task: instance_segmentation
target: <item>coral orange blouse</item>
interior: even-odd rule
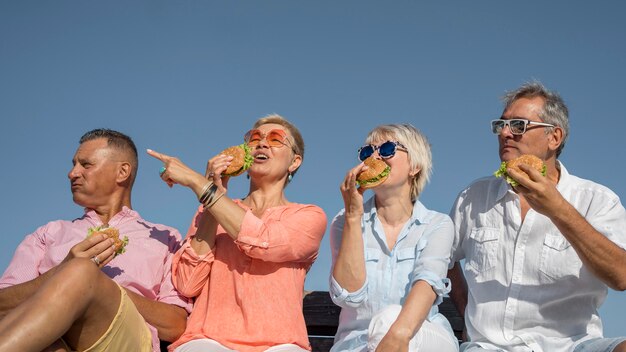
[[[233,240],[222,227],[218,226],[214,249],[202,257],[198,256],[189,243],[196,231],[200,208],[191,225],[185,242],[172,260],[172,276],[175,287],[185,296],[195,298],[194,306],[183,335],[169,347],[170,352],[183,343],[196,339],[209,338],[237,351],[263,351],[278,344],[294,344],[310,350],[305,323],[302,313],[302,302],[305,276],[317,256],[321,240],[326,229],[326,216],[320,207],[293,203],[268,209],[259,219],[240,201],[236,201],[246,212],[237,240]]]

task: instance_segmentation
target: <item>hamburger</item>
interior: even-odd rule
[[[521,156],[511,160],[507,162],[502,162],[499,169],[494,173],[494,176],[499,177],[504,177],[507,183],[514,187],[520,185],[516,180],[509,176],[506,170],[510,168],[520,172],[525,175],[528,180],[529,176],[523,171],[518,167],[522,164],[525,164],[533,168],[538,171],[544,176],[546,176],[546,166],[544,162],[539,158],[533,155],[525,154]]]
[[[390,166],[382,160],[375,158],[371,156],[365,160],[364,159],[364,164],[369,168],[365,170],[360,172],[357,176],[357,182],[361,188],[366,189],[372,188],[377,186],[385,182],[389,175],[391,170]]]
[[[223,176],[233,177],[234,176],[239,176],[251,166],[254,160],[253,156],[251,154],[251,150],[247,144],[244,143],[242,144],[230,147],[222,151],[220,154],[233,157],[233,159],[223,174]]]
[[[122,239],[120,239],[119,230],[113,227],[109,227],[105,225],[100,226],[92,227],[88,229],[88,233],[87,238],[95,234],[103,234],[114,241],[115,252],[115,256],[116,256],[125,252],[125,248],[129,241],[128,237],[126,236]]]

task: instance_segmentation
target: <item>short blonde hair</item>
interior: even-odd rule
[[[269,124],[277,124],[282,126],[287,129],[290,133],[293,139],[292,144],[294,153],[301,156],[302,160],[304,159],[304,155],[305,147],[302,135],[297,127],[283,117],[277,114],[271,114],[258,119],[254,124],[252,128],[257,128],[262,125]],[[292,173],[293,176],[297,171],[297,170]]]
[[[410,124],[387,124],[375,127],[368,135],[366,139],[366,143],[371,143],[375,141],[386,140],[396,141],[403,145],[407,148],[410,167],[413,169],[419,168],[420,170],[411,181],[411,200],[415,201],[421,193],[428,182],[432,173],[432,156],[430,144],[425,136],[416,128]]]

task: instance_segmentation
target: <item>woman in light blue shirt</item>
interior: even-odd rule
[[[371,156],[382,159],[392,168],[386,181],[373,189],[374,196],[363,203],[363,189],[356,186],[356,177],[365,166],[361,163],[349,171],[340,188],[345,207],[333,220],[330,231],[333,262],[330,279],[330,293],[334,302],[342,308],[339,325],[332,351],[423,351],[458,352],[458,343],[447,319],[439,313],[437,306],[450,289],[446,275],[454,232],[452,222],[447,215],[429,210],[417,199],[430,177],[432,166],[430,146],[426,138],[414,127],[408,124],[380,125],[370,132],[363,147],[359,149],[359,159],[363,161]]]

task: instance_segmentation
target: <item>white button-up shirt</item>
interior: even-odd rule
[[[330,275],[330,293],[334,302],[342,308],[334,346],[331,351],[367,351],[368,327],[373,315],[390,305],[395,304],[403,305],[410,290],[419,279],[429,283],[438,296],[427,317],[429,321],[439,325],[449,332],[450,341],[457,341],[447,319],[439,313],[437,305],[442,302],[444,295],[449,292],[449,281],[446,277],[454,231],[452,222],[448,215],[429,210],[417,200],[414,205],[412,215],[401,231],[391,251],[388,246],[382,225],[377,215],[374,196],[364,203],[364,213],[362,217],[362,227],[366,265],[366,280],[363,287],[353,292],[348,292]],[[330,239],[333,262],[333,267],[341,245],[341,238],[345,221],[345,213],[343,209],[333,220],[330,230]]]
[[[467,332],[472,342],[462,347],[478,346],[509,351],[571,351],[574,346],[587,339],[602,336],[602,323],[597,311],[607,296],[607,286],[593,275],[583,264],[574,249],[549,218],[530,209],[522,223],[520,198],[501,178],[487,177],[476,181],[459,195],[450,214],[457,230],[450,264],[465,259],[464,270],[469,290],[466,316]],[[594,228],[622,248],[626,248],[626,211],[615,194],[605,187],[569,174],[563,165],[559,163],[561,172],[557,189],[585,218]]]

